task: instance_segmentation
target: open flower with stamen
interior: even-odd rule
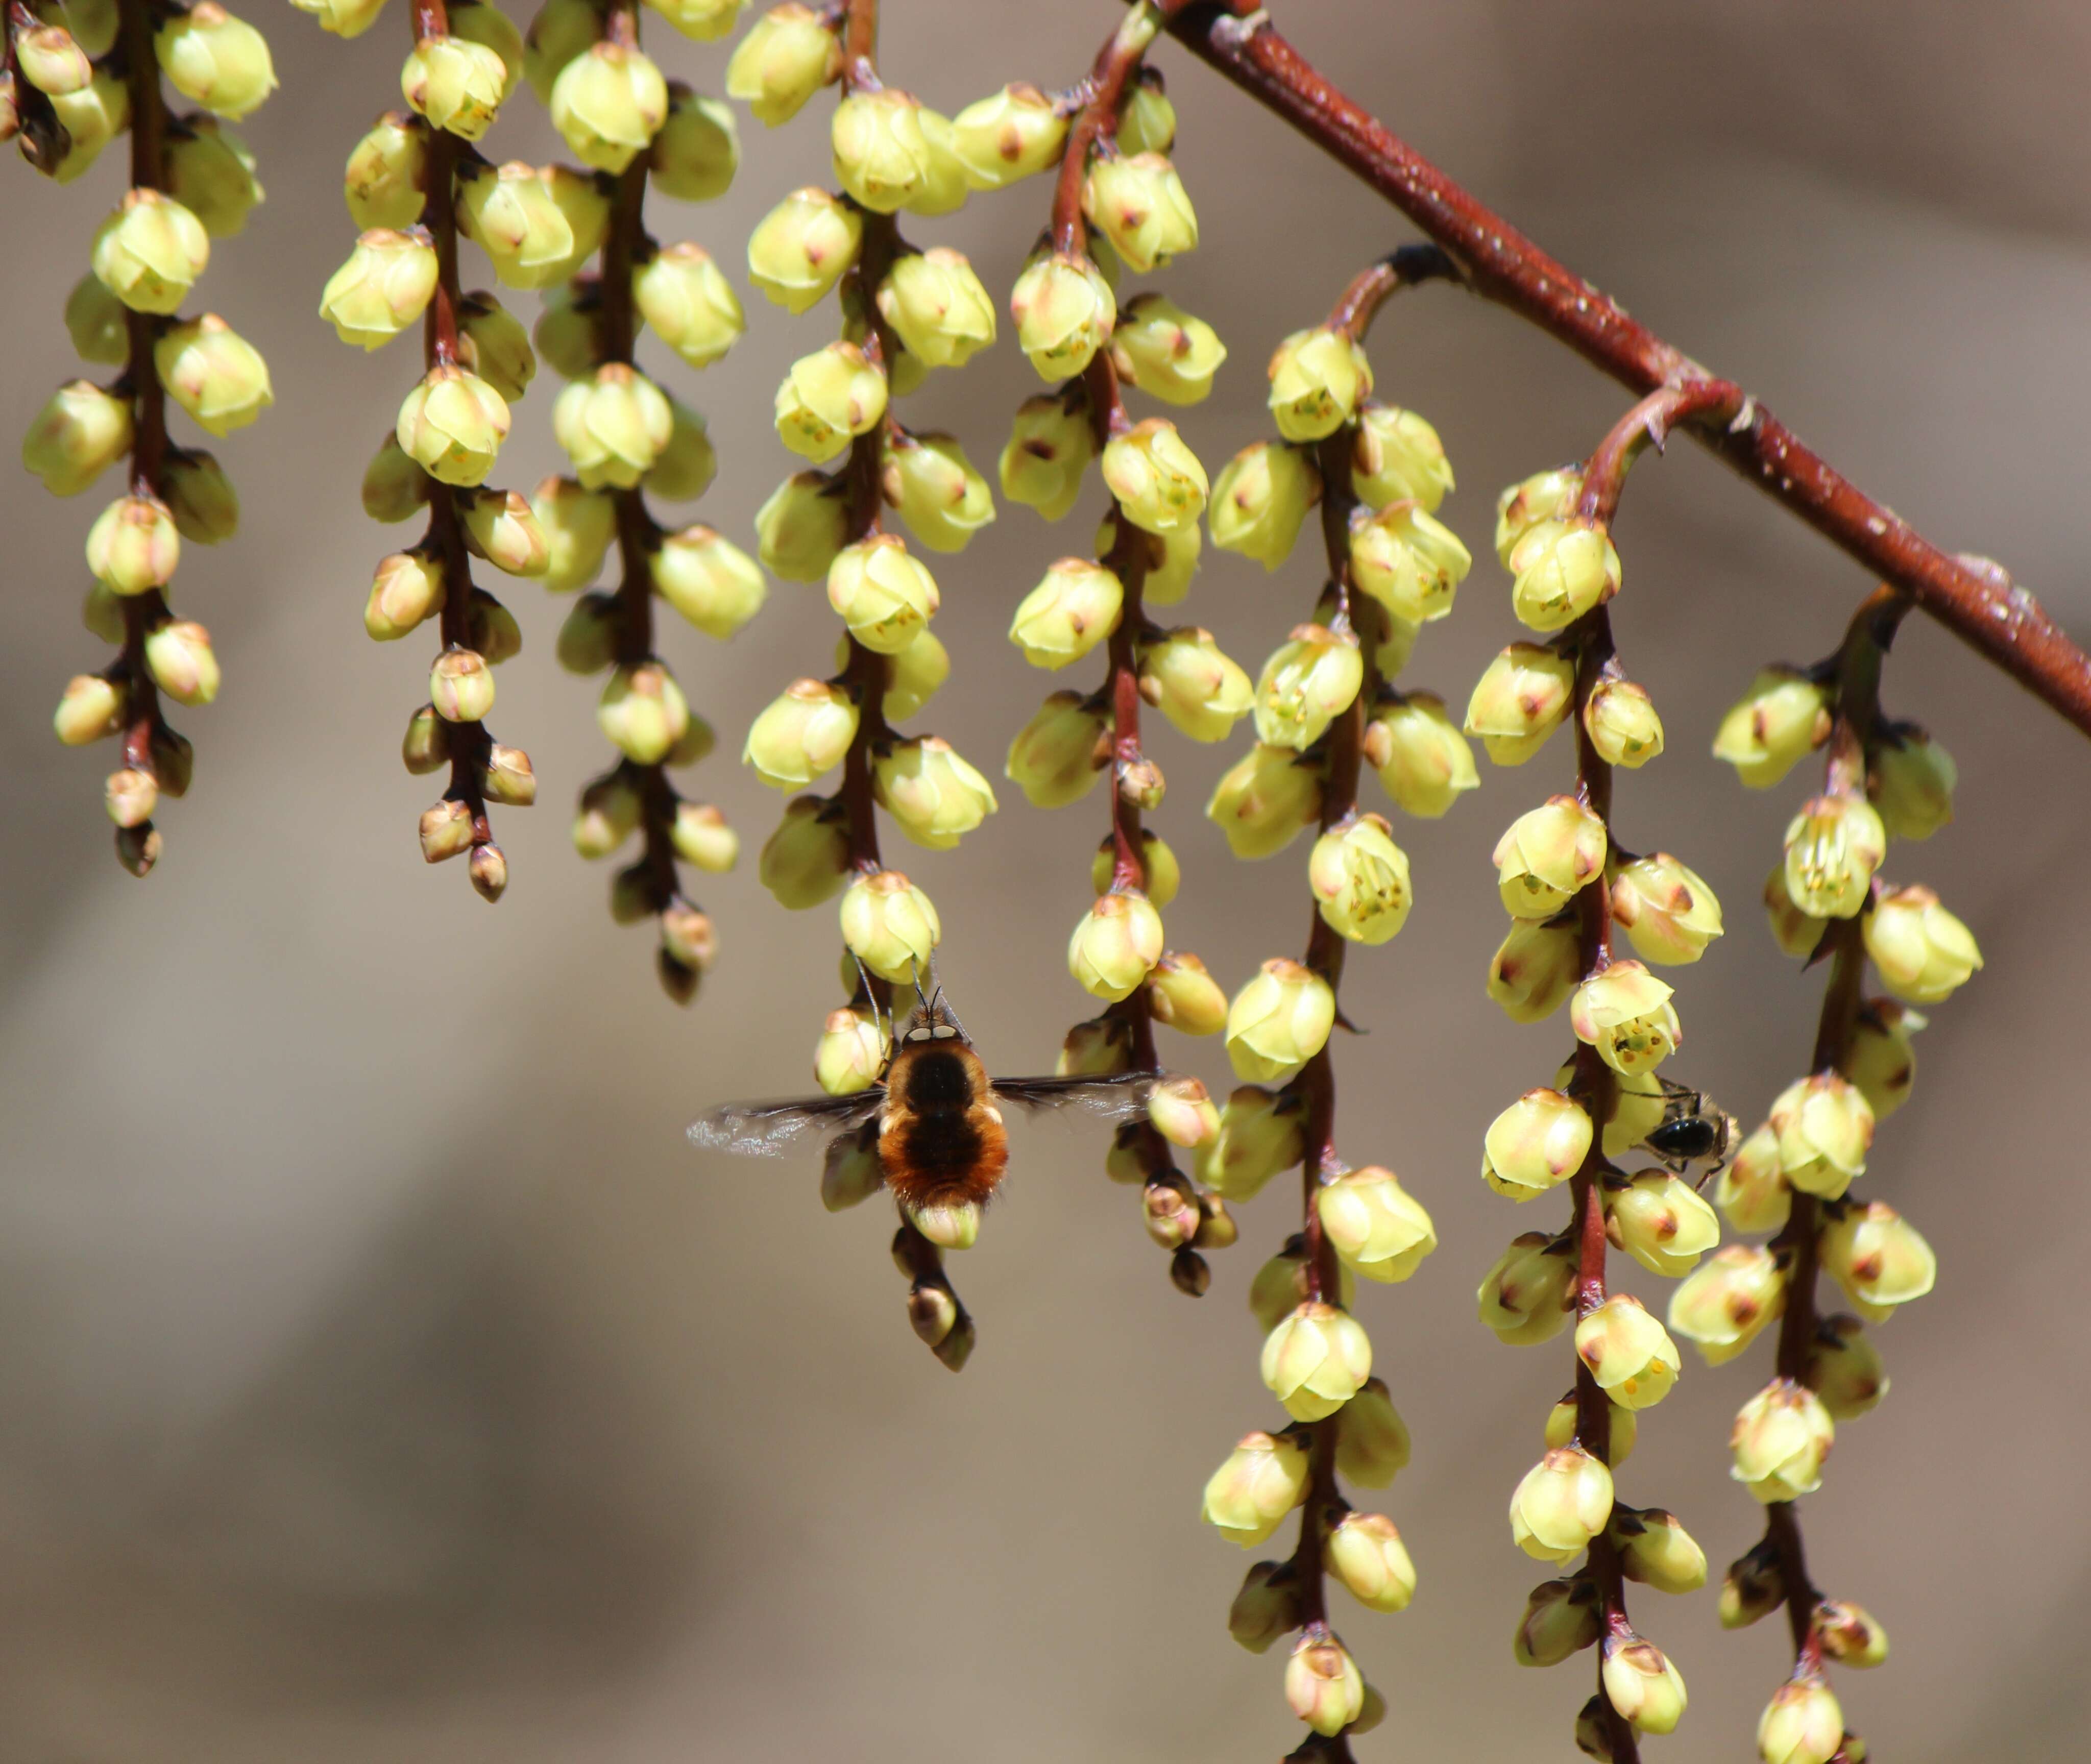
[[[1651,1071],[1671,1053],[1681,1041],[1681,1028],[1671,999],[1674,990],[1639,962],[1624,959],[1584,981],[1571,998],[1569,1020],[1578,1039],[1595,1048],[1605,1063],[1619,1073],[1636,1074]]]
[[[1315,1422],[1332,1415],[1356,1395],[1371,1371],[1372,1349],[1365,1331],[1347,1311],[1326,1302],[1312,1301],[1301,1304],[1273,1330],[1265,1340],[1260,1362],[1263,1381],[1296,1421]]]

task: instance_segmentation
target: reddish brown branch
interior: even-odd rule
[[[1398,291],[1430,280],[1461,281],[1461,271],[1451,258],[1435,244],[1411,243],[1401,246],[1356,277],[1329,316],[1328,328],[1343,332],[1355,341],[1362,341],[1381,308]]]
[[[1473,290],[1537,325],[1637,394],[1707,376],[1704,370],[1494,213],[1334,87],[1257,13],[1207,2],[1176,12],[1167,28],[1192,50],[1369,184],[1455,259]],[[1727,427],[1693,430],[1717,455],[1881,579],[1885,579],[2083,731],[2091,734],[2091,661],[2029,595],[2003,574],[1950,556],[1848,481],[1751,398]]]

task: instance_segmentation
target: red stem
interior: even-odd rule
[[[1705,376],[1705,371],[1490,210],[1334,87],[1249,6],[1198,3],[1175,14],[1168,28],[1192,51],[1370,185],[1454,257],[1473,290],[1537,325],[1637,394]],[[1921,536],[1886,506],[1859,490],[1751,398],[1729,426],[1692,430],[1721,458],[1878,577],[1895,583],[1924,609],[2079,728],[2091,734],[2091,662],[2033,599],[1994,566],[1954,558]]]

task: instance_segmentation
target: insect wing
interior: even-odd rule
[[[826,1095],[725,1104],[712,1110],[690,1125],[689,1137],[699,1148],[747,1155],[778,1155],[804,1135],[815,1133],[838,1134],[860,1127],[878,1114],[886,1097],[884,1086],[875,1085],[865,1090],[842,1095]]]
[[[1041,1076],[995,1078],[990,1086],[995,1096],[1033,1112],[1078,1108],[1113,1123],[1142,1112],[1156,1079],[1154,1073],[1138,1073],[1098,1077]]]

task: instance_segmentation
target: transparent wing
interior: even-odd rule
[[[1157,1076],[1149,1073],[1136,1073],[1101,1077],[1040,1076],[996,1078],[990,1086],[996,1096],[1032,1112],[1077,1108],[1110,1122],[1117,1122],[1143,1112]]]
[[[817,1133],[837,1134],[860,1127],[878,1114],[886,1095],[883,1086],[875,1085],[868,1089],[843,1095],[828,1095],[723,1104],[691,1124],[688,1137],[700,1148],[748,1155],[780,1155],[803,1136]]]

